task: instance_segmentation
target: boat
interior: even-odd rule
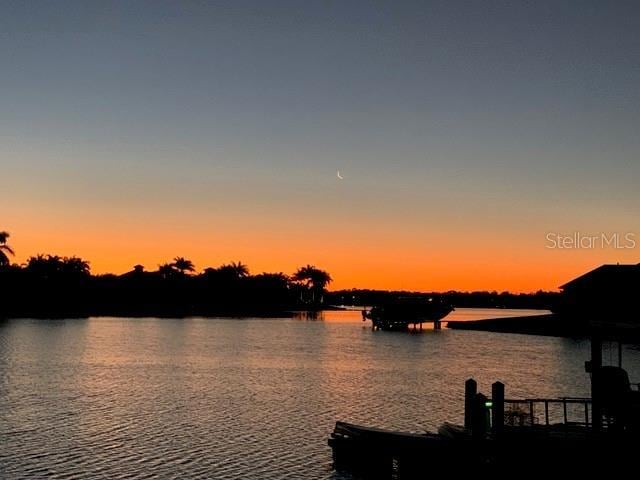
[[[399,299],[374,306],[369,310],[363,311],[363,320],[370,319],[374,329],[387,330],[407,330],[410,325],[422,325],[422,323],[433,322],[436,329],[440,329],[440,321],[455,309],[446,302],[432,298],[426,299],[409,299],[399,298]]]

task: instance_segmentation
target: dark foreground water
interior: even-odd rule
[[[419,432],[436,428],[445,420],[461,422],[464,380],[472,376],[479,381],[481,390],[488,392],[491,381],[505,381],[508,396],[588,396],[588,378],[582,367],[588,356],[588,344],[583,341],[518,335],[460,331],[428,331],[418,334],[375,332],[363,327],[359,312],[326,312],[321,319],[156,319],[18,320],[0,321],[0,478],[178,478],[297,479],[342,478],[331,471],[331,459],[326,440],[337,419]],[[640,381],[640,351],[628,346],[623,359],[634,381]],[[458,310],[453,317],[472,319],[495,314],[486,311]],[[605,350],[604,361],[616,361],[615,349]]]

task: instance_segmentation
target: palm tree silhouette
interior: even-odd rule
[[[186,275],[186,272],[195,272],[195,267],[192,261],[188,260],[183,257],[176,257],[171,265],[177,269],[182,275]]]
[[[175,268],[174,264],[166,263],[159,265],[157,273],[163,278],[165,279],[175,277],[178,273],[177,269]]]
[[[13,256],[15,254],[11,247],[6,244],[7,240],[10,236],[8,232],[4,231],[0,231],[0,266],[9,266],[10,262],[6,252]]]
[[[64,257],[62,260],[62,270],[64,274],[68,275],[85,276],[89,275],[90,271],[90,267],[89,262],[82,259],[78,257],[73,256],[71,257]]]
[[[62,258],[56,255],[50,255],[38,254],[29,258],[25,267],[26,271],[41,277],[49,277],[58,274],[61,269]]]
[[[293,280],[304,283],[306,287],[311,293],[312,299],[312,303],[316,303],[317,299],[321,304],[323,300],[323,294],[327,285],[332,281],[332,279],[328,272],[319,269],[312,265],[308,265],[299,268],[292,277]]]
[[[220,270],[226,271],[234,277],[238,279],[247,277],[249,274],[249,269],[246,265],[239,261],[240,262],[232,262],[229,264],[221,266]]]
[[[88,262],[78,257],[61,257],[57,255],[47,255],[40,254],[30,257],[27,261],[26,270],[39,276],[48,278],[61,276],[68,278],[72,277],[77,278],[82,277],[86,277],[90,275],[90,267]]]
[[[228,264],[224,264],[219,267],[215,268],[210,267],[203,270],[203,277],[207,279],[210,282],[225,284],[234,283],[246,278],[249,277],[249,270],[247,266],[241,262],[232,262]]]

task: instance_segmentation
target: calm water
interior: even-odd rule
[[[0,322],[0,478],[222,478],[296,479],[341,478],[331,471],[330,451],[325,442],[337,419],[419,432],[437,428],[442,421],[462,421],[463,381],[472,375],[479,381],[481,390],[488,392],[491,381],[505,381],[508,396],[587,396],[588,380],[582,365],[588,357],[588,344],[583,341],[515,335],[443,330],[413,334],[370,331],[360,320],[360,312],[327,312],[319,319],[127,319],[105,318],[53,321],[15,320]],[[640,352],[630,347],[625,350],[625,362],[633,381],[640,381]],[[451,318],[494,317],[495,311],[457,310]],[[603,357],[616,361],[614,348]]]

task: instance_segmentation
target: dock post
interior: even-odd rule
[[[621,368],[622,368],[622,342],[620,341],[618,341],[618,367]]]
[[[491,421],[492,425],[492,430],[494,434],[499,434],[503,430],[504,422],[504,407],[505,387],[503,383],[498,381],[492,384],[492,417]]]
[[[477,395],[477,382],[471,378],[465,381],[465,402],[464,425],[465,429],[471,429],[473,424],[473,415],[476,393]]]
[[[471,435],[474,440],[484,440],[489,430],[490,416],[487,407],[487,397],[481,393],[477,393],[475,396],[473,408],[473,423],[471,429]]]
[[[602,423],[601,395],[600,390],[601,386],[600,381],[602,362],[602,339],[594,332],[591,337],[591,360],[590,364],[591,372],[592,419],[592,425],[594,430],[597,431],[601,430]]]

